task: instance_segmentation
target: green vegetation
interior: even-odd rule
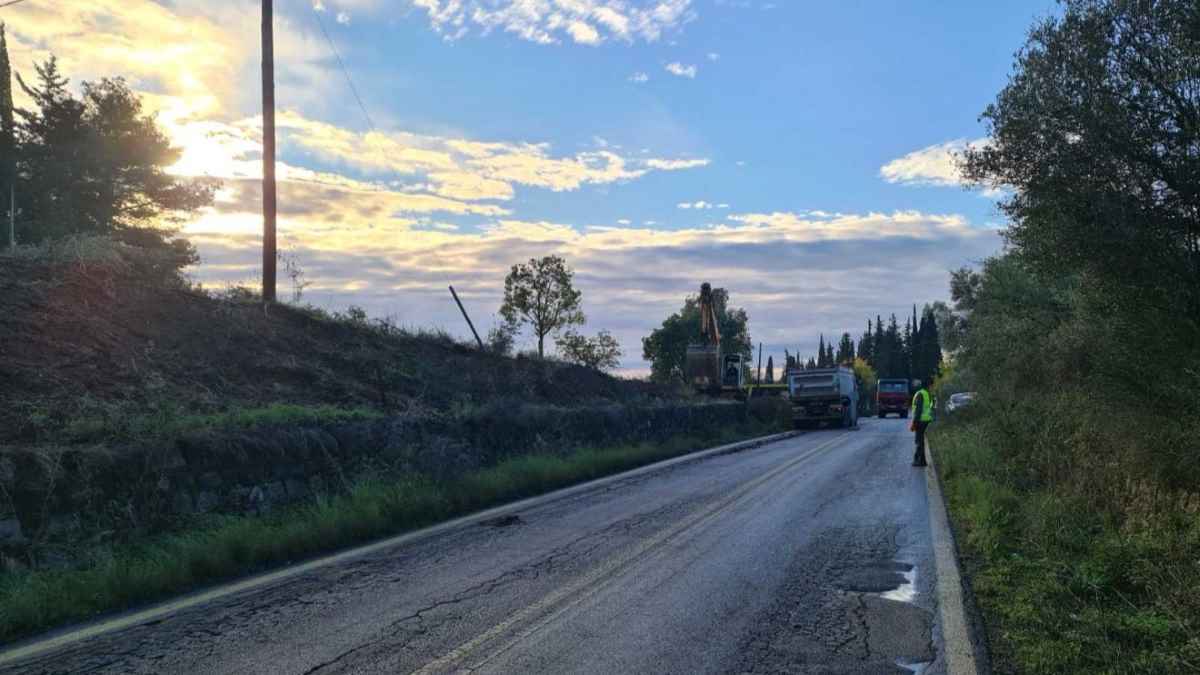
[[[1193,2],[1066,1],[1062,16],[1041,21],[1031,31],[1009,83],[983,114],[992,142],[967,152],[964,165],[968,178],[1007,192],[999,207],[1011,218],[1007,252],[976,269],[954,272],[950,286],[958,317],[953,366],[937,384],[942,396],[965,389],[978,392],[968,416],[936,431],[933,441],[945,475],[952,516],[958,525],[1000,673],[1195,673],[1200,667],[1200,463],[1196,462],[1200,426],[1200,169],[1194,149],[1199,146],[1200,6]]]
[[[1200,519],[1195,510],[1165,510],[1151,518],[1118,520],[1108,509],[1098,510],[1084,497],[1056,485],[1033,487],[1020,478],[1029,472],[1005,457],[978,419],[934,428],[933,444],[966,569],[989,631],[994,673],[1190,673],[1200,671],[1200,598]]]
[[[390,482],[363,481],[344,494],[328,496],[272,514],[256,517],[206,516],[192,529],[99,554],[84,569],[11,572],[0,575],[0,642],[65,622],[143,603],[207,583],[408,530],[512,500],[527,497],[710,446],[777,431],[782,425],[763,420],[710,436],[672,439],[664,443],[581,450],[562,457],[543,455],[517,457],[447,483],[437,483],[416,475]]]

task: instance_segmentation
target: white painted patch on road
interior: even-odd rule
[[[907,603],[914,603],[917,594],[916,585],[917,568],[914,564],[911,569],[903,573],[905,582],[895,589],[881,593],[881,598]]]

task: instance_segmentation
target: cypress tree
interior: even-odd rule
[[[817,359],[817,367],[824,367],[827,365],[825,357],[825,344],[822,333],[819,339]]]
[[[773,356],[768,356],[766,371],[766,384],[774,384],[774,373]]]
[[[887,377],[885,366],[886,355],[886,351],[883,328],[881,317],[877,314],[875,325],[873,343],[873,348],[870,361],[881,377]]]
[[[873,350],[872,345],[873,338],[870,318],[868,319],[866,332],[861,337],[858,344],[857,354],[861,358],[870,363],[872,359]]]

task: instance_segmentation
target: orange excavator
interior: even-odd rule
[[[721,354],[721,339],[711,285],[705,281],[701,287],[699,299],[700,321],[700,341],[689,344],[686,357],[685,376],[689,383],[699,392],[714,395],[744,396],[744,371],[743,354]]]

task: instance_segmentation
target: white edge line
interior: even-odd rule
[[[929,471],[926,477],[927,496],[936,573],[936,592],[943,637],[947,670],[952,675],[979,675],[980,671],[976,661],[962,591],[962,581],[959,569],[956,551],[931,445],[928,450]]]
[[[765,445],[797,436],[800,432],[791,431],[742,441],[682,455],[620,473],[506,504],[330,555],[194,593],[140,610],[72,628],[61,634],[29,638],[24,642],[0,652],[0,666],[5,666],[55,650],[83,640],[123,629],[238,593],[254,589],[327,566],[340,563],[384,549],[428,538],[452,529],[543,504],[602,487],[610,483],[666,469],[678,464],[697,461],[713,456]]]

